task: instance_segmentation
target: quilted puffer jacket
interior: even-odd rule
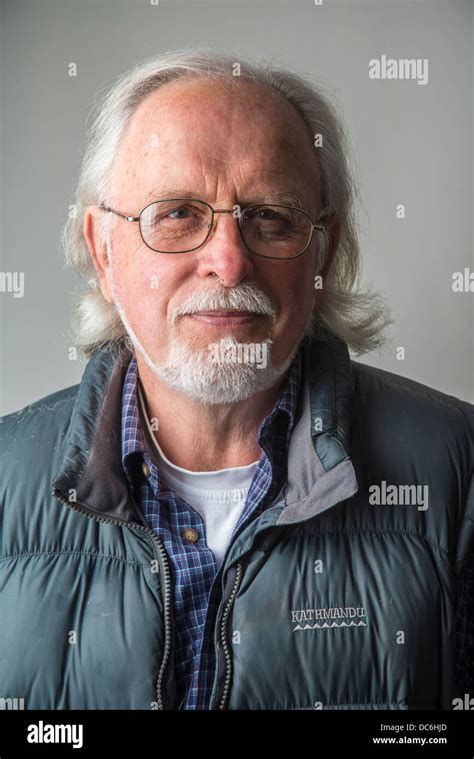
[[[456,621],[460,606],[460,580],[474,545],[474,406],[420,384],[351,360],[346,346],[336,339],[313,339],[304,344],[303,385],[289,448],[287,481],[275,501],[239,533],[227,553],[223,569],[222,596],[213,636],[218,665],[209,709],[451,709],[453,699],[464,694],[456,675]],[[177,709],[174,682],[174,625],[171,564],[162,543],[145,521],[128,488],[121,465],[120,440],[121,391],[130,354],[122,344],[110,344],[90,358],[80,383],[52,394],[3,418],[0,428],[0,699],[24,699],[25,709]]]

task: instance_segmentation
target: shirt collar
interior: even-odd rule
[[[135,355],[131,356],[125,376],[122,394],[122,416],[121,427],[122,465],[127,473],[127,460],[130,455],[136,453],[144,453],[146,449],[140,418],[137,391],[137,364]],[[257,439],[260,444],[266,443],[265,447],[271,439],[270,431],[279,418],[283,418],[287,426],[287,444],[295,421],[295,416],[299,393],[302,371],[302,350],[300,346],[292,361],[288,371],[286,380],[272,411],[262,422],[258,431]]]

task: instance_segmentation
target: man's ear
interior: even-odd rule
[[[315,288],[315,307],[319,308],[322,299],[324,294],[324,281],[329,271],[338,247],[341,233],[341,224],[340,217],[333,215],[325,218],[323,222],[325,227],[327,228],[327,235],[329,236],[328,247],[323,268],[316,273],[322,278],[322,286],[319,288]]]
[[[83,232],[99,281],[103,297],[110,303],[114,303],[109,281],[109,274],[111,265],[105,242],[102,241],[102,224],[104,212],[96,206],[88,206],[85,211],[83,226]]]

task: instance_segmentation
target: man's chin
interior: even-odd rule
[[[194,400],[207,404],[226,404],[239,402],[275,385],[286,367],[278,371],[272,364],[270,354],[271,341],[260,343],[240,343],[230,335],[203,348],[196,349],[180,341],[174,341],[165,361],[156,363],[149,355],[142,354],[148,366],[157,378],[174,390]]]

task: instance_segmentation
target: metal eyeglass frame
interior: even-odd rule
[[[292,260],[297,258],[304,254],[310,245],[315,229],[326,232],[326,227],[314,223],[308,213],[302,209],[286,205],[258,203],[248,206],[236,216],[235,215],[235,209],[215,209],[206,201],[194,198],[184,197],[176,198],[164,198],[150,202],[141,210],[139,216],[133,216],[125,214],[103,204],[98,207],[102,210],[113,213],[129,222],[139,222],[140,235],[145,245],[152,250],[163,254],[176,255],[191,252],[199,249],[205,245],[210,235],[214,225],[214,218],[217,213],[232,214],[239,220],[239,230],[241,238],[249,252],[256,256],[278,260]],[[163,251],[151,247],[146,241],[143,236],[140,221],[142,215],[148,207],[158,202],[169,201],[176,201],[178,200],[192,200],[206,206],[210,209],[212,214],[207,235],[203,242],[199,245],[193,248],[177,252]],[[285,208],[301,212],[307,217],[311,224],[312,228],[306,245],[299,255],[289,257],[273,256],[267,256],[256,253],[250,249],[245,240],[242,233],[242,220],[246,213],[256,208],[269,206],[273,208]]]

